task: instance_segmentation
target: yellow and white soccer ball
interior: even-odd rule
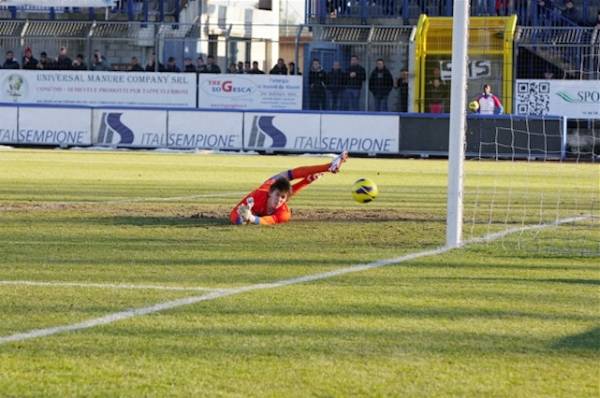
[[[471,112],[477,112],[479,108],[479,102],[475,100],[473,101],[471,101],[468,106]]]
[[[371,180],[367,178],[360,178],[353,184],[352,189],[352,195],[355,201],[359,203],[367,203],[373,201],[377,197],[378,193],[378,188],[376,184]]]

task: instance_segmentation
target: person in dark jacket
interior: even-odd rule
[[[252,67],[248,73],[251,74],[265,74],[264,72],[259,69],[259,64],[257,61],[253,61],[252,63]]]
[[[55,69],[54,63],[53,63],[52,59],[48,57],[46,52],[42,51],[40,54],[40,58],[38,64],[37,63],[37,68],[43,70],[51,70]]]
[[[32,55],[32,51],[30,47],[26,47],[28,48],[25,48],[24,53],[22,60],[22,65],[23,69],[38,69],[38,60]]]
[[[220,74],[221,70],[219,66],[215,63],[214,57],[212,55],[208,55],[207,60],[205,71],[204,73]]]
[[[309,75],[309,108],[315,110],[326,110],[326,97],[327,75],[321,66],[319,59],[313,59]]]
[[[334,61],[332,68],[328,76],[327,80],[330,102],[330,110],[343,110],[343,105],[342,101],[344,97],[344,91],[347,79],[347,75],[341,68],[340,61]]]
[[[389,70],[385,66],[383,59],[379,58],[376,62],[376,67],[372,72],[369,79],[369,89],[374,98],[375,112],[388,112],[388,100],[389,94],[393,87],[393,78]]]
[[[288,71],[287,67],[283,58],[279,58],[276,65],[270,70],[269,74],[276,75],[287,75]]]
[[[359,104],[363,83],[366,79],[366,71],[359,63],[358,56],[352,55],[350,62],[350,66],[347,71],[347,81],[345,93],[348,99],[348,106],[350,111],[357,111],[360,109]]]
[[[95,50],[91,61],[91,65],[90,69],[96,71],[111,71],[112,67],[108,62],[105,56],[99,50]]]
[[[182,72],[181,71],[179,67],[177,66],[176,61],[174,57],[169,57],[167,61],[167,65],[165,67],[165,72],[178,73]]]
[[[296,66],[294,62],[290,62],[288,65],[288,70],[290,75],[301,75],[300,70],[299,68],[296,68]]]
[[[20,67],[18,62],[14,60],[14,55],[13,51],[10,50],[6,52],[6,58],[4,64],[2,65],[2,69],[19,69]]]
[[[164,72],[165,70],[164,66],[162,63],[158,63],[158,69],[156,63],[157,63],[156,58],[156,54],[152,53],[145,67],[145,71],[148,72],[155,72],[153,71]]]
[[[138,58],[135,56],[133,56],[128,67],[128,71],[135,72],[140,72],[144,71],[144,69],[140,64]]]
[[[408,103],[409,77],[407,69],[403,69],[400,73],[400,77],[398,78],[396,86],[398,91],[398,112],[408,112]]]
[[[75,70],[87,70],[87,66],[84,61],[84,56],[81,54],[77,54],[77,55],[74,61],[73,60],[72,69]]]
[[[57,58],[56,65],[57,69],[60,70],[72,70],[73,68],[73,61],[68,55],[68,51],[66,47],[61,47],[59,51],[59,54]]]

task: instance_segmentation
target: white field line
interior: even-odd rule
[[[45,337],[61,333],[82,330],[113,323],[122,320],[172,309],[201,302],[240,294],[252,291],[277,288],[302,283],[322,280],[343,275],[397,264],[419,258],[437,255],[453,250],[453,248],[445,246],[434,249],[417,252],[394,258],[380,260],[365,264],[359,264],[331,271],[272,282],[272,283],[257,284],[225,290],[211,292],[205,295],[188,297],[156,304],[151,306],[127,310],[73,324],[32,330],[7,336],[0,337],[0,345],[12,342],[16,342],[41,337]],[[472,244],[493,241],[515,232],[544,229],[562,224],[586,220],[590,217],[582,216],[557,220],[553,223],[522,227],[517,227],[490,234],[464,242],[463,247]]]
[[[187,287],[179,286],[157,285],[120,284],[108,283],[93,283],[77,282],[55,281],[40,281],[18,280],[0,280],[0,286],[5,286],[9,285],[18,286],[30,286],[53,287],[70,287],[87,288],[110,289],[132,289],[153,290],[176,291],[215,291],[228,290],[224,289],[203,287]]]

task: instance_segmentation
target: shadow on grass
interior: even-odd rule
[[[587,351],[600,352],[600,327],[595,327],[589,331],[565,337],[560,339],[553,344],[552,348],[563,350],[575,350],[579,351],[583,350]]]

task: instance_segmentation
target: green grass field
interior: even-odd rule
[[[511,234],[499,240],[372,269],[281,286],[276,283],[442,247],[445,239],[446,161],[351,158],[339,175],[327,175],[291,201],[294,216],[290,224],[268,227],[228,225],[228,212],[244,194],[268,177],[290,167],[330,161],[325,157],[32,150],[2,150],[0,158],[0,397],[133,396],[341,397],[352,396],[443,397],[597,397],[600,393],[600,242],[598,197],[600,168],[594,164],[468,162],[466,166],[465,237],[469,239],[494,232],[578,216],[596,216],[560,226]],[[216,298],[75,331],[7,342],[6,337],[39,329],[59,327],[181,299],[208,295]],[[379,184],[380,197],[368,205],[353,203],[348,189],[358,177],[370,177]]]

